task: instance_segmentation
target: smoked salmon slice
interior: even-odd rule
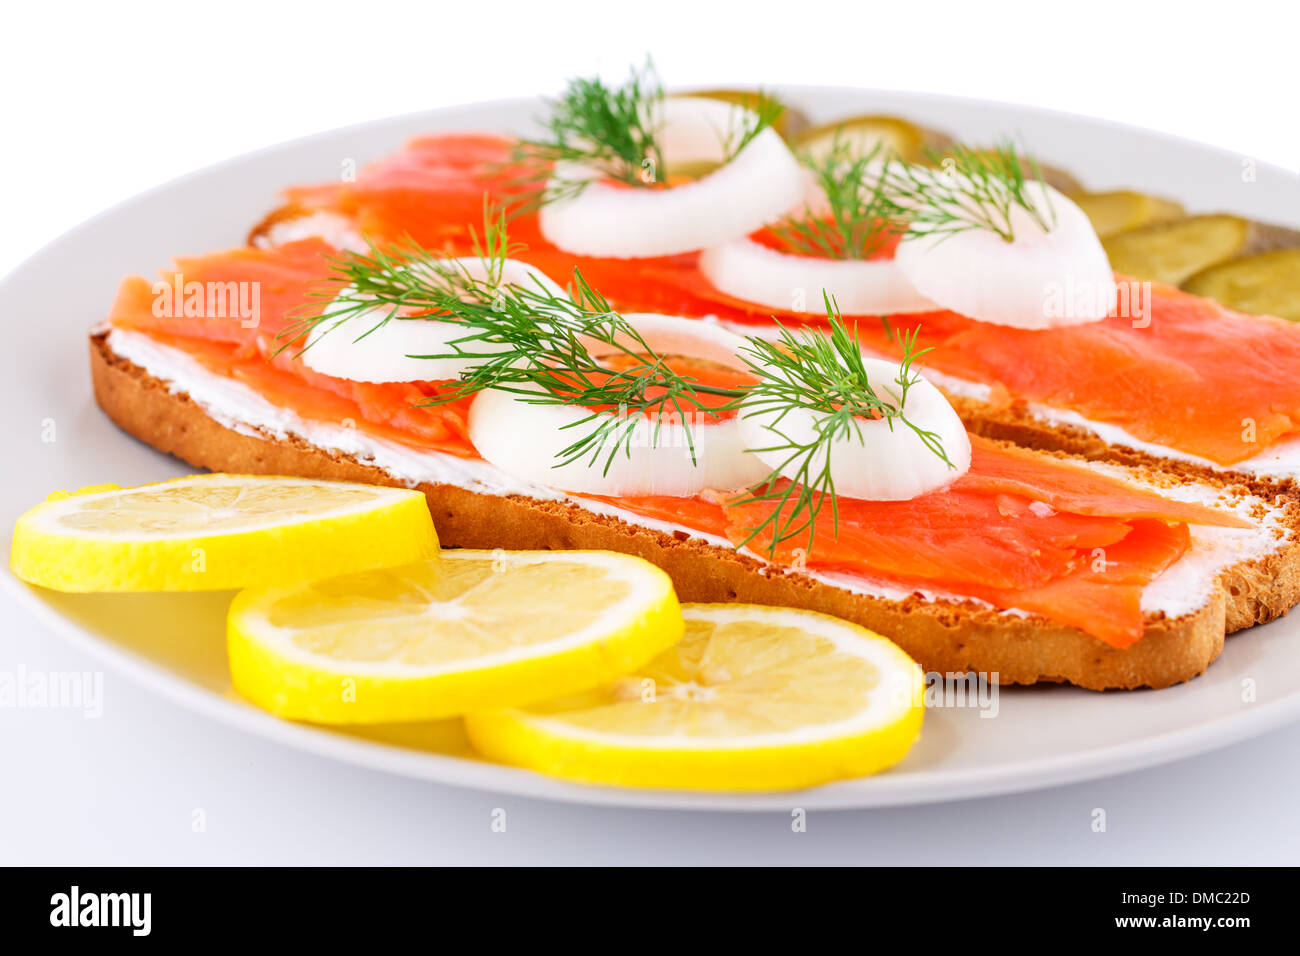
[[[248,343],[263,335],[274,337],[294,322],[296,313],[311,302],[330,272],[329,256],[338,252],[320,239],[305,239],[270,250],[246,247],[200,257],[178,257],[174,270],[165,270],[157,281],[132,276],[122,283],[109,314],[109,321],[118,327],[234,343]],[[256,303],[256,315],[244,316],[229,308],[231,290],[236,301]],[[209,292],[226,293],[226,309],[209,308]]]
[[[1010,600],[1017,609],[1038,613],[1058,622],[1079,628],[1118,648],[1128,647],[1141,638],[1143,617],[1141,599],[1144,587],[1187,552],[1190,545],[1190,533],[1187,525],[1168,525],[1161,522],[1143,519],[1133,523],[1133,528],[1123,540],[1088,560],[1072,573],[1037,587],[1019,590],[1014,596],[973,588],[972,596],[981,598],[998,607]]]
[[[291,189],[284,193],[289,203],[304,211],[330,211],[353,219],[362,235],[398,240],[410,237],[427,249],[468,251],[470,226],[481,232],[485,192],[490,192],[497,201],[510,205],[525,201],[530,191],[539,187],[533,171],[514,162],[515,139],[491,133],[454,133],[414,139],[402,150],[363,169],[354,181]],[[512,238],[521,241],[541,240],[532,216],[512,230]]]
[[[1130,645],[1142,636],[1141,591],[1192,547],[1189,525],[1247,527],[1245,520],[1207,505],[1179,502],[1074,463],[972,436],[971,471],[947,487],[908,501],[879,502],[840,498],[834,515],[828,505],[820,511],[811,548],[805,535],[780,542],[773,555],[779,563],[800,565],[814,571],[836,572],[890,585],[949,592],[981,600],[997,608],[1030,611],[1083,630],[1118,648]],[[772,512],[773,504],[728,491],[687,499],[659,497],[597,499],[637,514],[723,537],[768,556],[773,532],[752,533]]]
[[[1205,505],[1172,500],[1153,489],[1145,489],[1098,471],[1095,466],[1086,466],[1019,447],[997,444],[977,436],[971,436],[972,462],[970,471],[955,482],[953,487],[965,490],[977,489],[999,493],[1022,495],[1058,510],[1084,515],[1104,515],[1127,518],[1155,518],[1168,522],[1184,522],[1192,524],[1242,528],[1252,527],[1250,522],[1230,512]]]
[[[888,510],[890,504],[840,499],[837,529],[827,507],[819,517],[811,551],[804,553],[805,540],[792,539],[777,546],[777,554],[788,563],[797,562],[811,570],[848,573],[866,580],[976,598],[1000,609],[1029,611],[1080,629],[1115,647],[1126,647],[1140,639],[1145,625],[1140,600],[1144,587],[1187,552],[1192,543],[1188,525],[1145,518],[1128,519],[1079,516],[1033,510],[1034,502],[1019,497],[949,490],[912,500],[910,509]],[[763,503],[725,507],[728,539],[742,543],[771,510]],[[765,554],[772,537],[770,530],[750,540],[750,548]]]
[[[422,404],[445,393],[438,383],[361,383],[319,374],[305,365],[299,356],[299,347],[281,335],[325,301],[318,294],[331,271],[328,257],[337,251],[320,240],[304,240],[269,250],[245,248],[208,256],[178,259],[176,270],[165,271],[157,284],[136,276],[123,282],[109,316],[114,327],[145,333],[194,357],[209,370],[245,383],[279,406],[289,408],[307,420],[333,424],[351,422],[380,438],[466,457],[477,456],[467,434],[468,399],[432,407]],[[161,289],[192,288],[206,299],[206,290],[227,283],[257,287],[258,316],[215,315],[202,308],[176,308],[174,291],[166,308],[159,308]]]

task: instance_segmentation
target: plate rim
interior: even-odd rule
[[[44,626],[132,681],[189,711],[276,744],[348,764],[446,786],[557,802],[645,809],[761,812],[794,807],[839,810],[934,804],[1036,790],[1152,768],[1224,747],[1300,720],[1300,691],[1220,718],[1120,744],[980,768],[925,770],[916,781],[889,773],[803,790],[756,793],[650,790],[568,782],[520,768],[352,737],[329,729],[283,720],[196,683],[141,654],[95,635],[40,598],[39,589],[21,582],[6,569],[3,588]],[[17,283],[34,263],[58,252],[58,247],[107,219],[129,213],[134,206],[192,182],[245,163],[335,137],[403,127],[451,114],[538,106],[541,96],[488,99],[381,117],[283,140],[191,170],[105,207],[37,248],[0,276],[0,292]],[[1241,156],[1224,147],[1105,118],[995,100],[923,92],[831,85],[780,84],[779,90],[797,104],[799,97],[854,95],[903,104],[968,105],[1010,113],[1035,115],[1154,137],[1172,146],[1227,158]],[[1300,173],[1260,160],[1257,167],[1285,177],[1300,177]]]
[[[3,589],[52,631],[137,684],[180,706],[245,733],[319,756],[425,782],[479,791],[568,803],[653,809],[763,812],[794,807],[829,810],[869,809],[943,803],[1024,792],[1104,778],[1155,767],[1209,752],[1300,720],[1300,692],[1213,721],[1105,747],[1001,765],[997,770],[927,770],[919,781],[886,773],[802,790],[744,793],[720,791],[680,791],[618,787],[565,781],[522,768],[351,737],[323,727],[282,719],[190,681],[141,654],[98,638],[40,598],[38,587],[24,583],[8,572],[3,577]],[[861,789],[839,790],[844,783]],[[444,767],[449,774],[431,772]]]

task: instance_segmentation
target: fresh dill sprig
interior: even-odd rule
[[[627,80],[620,86],[610,86],[599,78],[575,78],[568,83],[562,95],[551,104],[551,112],[545,122],[546,138],[520,141],[520,158],[551,164],[566,161],[584,163],[609,178],[630,185],[649,185],[667,176],[663,152],[657,140],[654,125],[664,98],[663,86],[651,62],[647,62],[641,69],[633,68]],[[585,183],[576,181],[566,188],[580,190]]]
[[[281,350],[309,336],[320,325],[328,335],[361,315],[368,319],[356,342],[390,321],[440,321],[458,326],[463,333],[447,341],[448,353],[407,356],[419,359],[455,359],[469,362],[460,379],[419,404],[440,405],[466,398],[488,388],[509,392],[530,403],[619,409],[614,417],[596,410],[568,427],[592,426],[559,454],[557,466],[583,459],[607,473],[619,453],[629,454],[636,427],[643,417],[654,421],[651,440],[657,442],[664,419],[674,413],[677,421],[688,422],[688,412],[704,409],[702,394],[734,399],[742,392],[699,384],[693,377],[677,373],[576,269],[569,295],[558,294],[540,282],[503,285],[503,265],[514,247],[507,241],[504,212],[485,209],[484,238],[471,233],[476,255],[482,260],[484,278],[475,278],[463,264],[435,256],[412,241],[331,258],[334,275],[312,296],[328,302],[309,304],[307,313],[283,332]],[[688,426],[685,434],[693,465],[696,461],[694,442]],[[629,360],[623,368],[608,361],[613,354]]]
[[[506,207],[493,204],[485,195],[483,207],[483,231],[481,236],[472,224],[468,226],[472,256],[482,262],[484,279],[475,279],[461,261],[432,254],[410,238],[382,245],[368,240],[368,253],[350,252],[326,257],[334,273],[309,293],[308,301],[297,311],[293,322],[276,336],[283,341],[275,354],[301,341],[300,354],[309,347],[308,339],[317,326],[325,325],[331,332],[362,315],[372,322],[353,341],[360,341],[388,322],[398,320],[423,320],[439,309],[447,296],[491,302],[501,285],[505,261],[522,247],[509,241]]]
[[[628,455],[639,422],[654,420],[651,442],[657,444],[665,416],[683,426],[693,465],[697,463],[690,411],[736,410],[744,416],[759,414],[781,443],[756,451],[785,453],[781,466],[745,494],[744,502],[773,501],[773,513],[746,537],[744,544],[771,528],[770,554],[780,543],[806,531],[811,545],[816,519],[828,496],[839,527],[829,457],[835,441],[862,437],[863,419],[879,419],[915,431],[927,448],[951,465],[937,434],[921,428],[905,415],[907,391],[915,382],[916,332],[902,336],[902,364],[894,383],[873,382],[867,374],[857,335],[845,325],[833,300],[826,298],[830,334],[782,327],[777,341],[748,336],[741,356],[757,382],[747,387],[711,386],[677,370],[576,270],[567,296],[541,284],[501,285],[502,265],[510,248],[500,218],[492,220],[480,249],[499,264],[484,263],[485,281],[409,242],[398,250],[372,247],[369,254],[352,253],[334,260],[333,301],[290,334],[296,340],[324,321],[330,331],[357,314],[381,313],[381,320],[437,321],[455,324],[462,333],[447,342],[448,352],[410,357],[466,361],[461,377],[420,404],[436,406],[463,399],[489,388],[508,392],[529,403],[589,408],[590,413],[565,427],[575,429],[575,439],[557,454],[557,466],[582,461],[607,473],[619,454]],[[803,443],[780,432],[781,420],[795,408],[820,413],[815,439]]]
[[[532,195],[520,203],[517,211],[532,211],[541,205],[579,195],[592,180],[590,176],[553,176],[554,166],[559,163],[578,163],[598,175],[634,187],[651,187],[669,182],[669,168],[657,129],[663,113],[665,90],[651,61],[641,68],[633,68],[623,85],[613,86],[596,77],[571,79],[561,96],[550,104],[550,112],[544,121],[545,137],[520,140],[510,162],[526,171],[509,182]],[[731,160],[760,133],[777,122],[786,107],[774,96],[761,91],[735,111],[740,121],[718,131],[723,163]]]
[[[450,297],[440,303],[442,311],[465,328],[465,335],[449,343],[450,353],[418,357],[468,359],[472,363],[449,389],[423,403],[435,406],[467,397],[488,388],[508,392],[531,404],[576,406],[591,409],[589,414],[565,427],[585,432],[558,453],[557,466],[581,460],[607,474],[619,454],[628,455],[638,423],[649,418],[654,424],[650,441],[657,444],[665,417],[684,423],[692,465],[697,463],[688,412],[706,409],[704,395],[734,399],[742,394],[737,389],[709,386],[677,371],[575,270],[571,298],[558,296],[541,286],[500,288],[490,301],[467,301]],[[614,416],[603,412],[604,408],[618,409]]]
[[[789,216],[769,228],[790,252],[835,259],[867,259],[880,250],[890,238],[907,228],[899,222],[898,210],[890,195],[888,179],[892,159],[878,142],[865,153],[837,134],[830,149],[820,158],[807,153],[800,158],[812,171],[826,201],[824,210],[805,205],[802,213]]]
[[[483,199],[483,235],[481,239],[473,224],[467,224],[472,254],[482,262],[487,278],[487,284],[496,287],[501,284],[505,262],[516,252],[522,250],[524,245],[510,242],[508,231],[508,213],[505,205],[494,204],[486,192]]]
[[[745,96],[735,104],[742,107],[740,126],[722,131],[723,159],[724,163],[734,158],[764,130],[775,126],[785,112],[786,106],[777,96],[760,88],[751,96]]]
[[[991,231],[1009,243],[1015,239],[1013,212],[1019,209],[1044,231],[1050,231],[1057,224],[1049,193],[1036,191],[1042,200],[1030,195],[1028,185],[1035,181],[1043,185],[1041,169],[1031,156],[1022,156],[1012,141],[1005,141],[986,151],[957,145],[945,153],[931,150],[927,154],[936,168],[899,163],[891,164],[887,179],[890,197],[910,226],[909,236],[946,236],[975,229]]]
[[[938,434],[911,421],[906,414],[907,391],[920,380],[912,364],[930,349],[916,349],[918,328],[901,336],[901,358],[898,376],[891,382],[873,381],[866,368],[856,329],[848,329],[833,298],[825,297],[830,335],[807,329],[792,330],[779,323],[779,336],[773,341],[751,336],[741,355],[759,380],[749,391],[740,406],[742,416],[760,416],[765,427],[781,440],[774,445],[750,451],[783,455],[780,466],[735,504],[771,502],[774,506],[769,516],[749,532],[742,545],[771,530],[770,552],[780,543],[805,534],[811,550],[820,511],[829,499],[834,530],[838,532],[838,508],[831,466],[831,447],[837,442],[856,440],[865,445],[862,424],[869,420],[883,420],[889,428],[904,427],[915,432],[927,449],[953,468]],[[795,438],[782,430],[782,421],[796,408],[818,413],[812,439]]]

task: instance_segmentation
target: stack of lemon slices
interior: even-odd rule
[[[230,605],[227,628],[230,671],[235,688],[248,700],[281,717],[340,726],[463,717],[470,741],[488,758],[575,780],[625,786],[726,790],[789,789],[870,773],[900,761],[919,735],[922,713],[922,671],[898,647],[874,633],[832,617],[810,612],[745,605],[679,604],[666,574],[639,558],[607,552],[440,551],[424,496],[417,491],[294,478],[205,474],[128,489],[104,485],[55,495],[18,519],[10,567],[28,583],[65,591],[168,591],[241,589]]]

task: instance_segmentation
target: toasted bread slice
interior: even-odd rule
[[[1206,494],[1223,496],[1267,526],[1268,545],[1262,552],[1222,568],[1176,617],[1159,610],[1148,614],[1143,638],[1127,649],[1116,649],[1088,634],[1035,615],[1000,611],[976,601],[909,594],[893,599],[849,589],[797,571],[779,568],[680,531],[661,530],[596,512],[567,499],[543,500],[518,494],[491,493],[447,483],[422,483],[441,541],[448,546],[517,549],[606,549],[639,555],[669,572],[682,600],[705,602],[739,601],[810,609],[838,615],[893,638],[927,670],[945,673],[975,671],[1002,683],[1068,682],[1090,689],[1164,687],[1197,676],[1219,655],[1227,632],[1280,616],[1300,599],[1300,503],[1265,486],[1229,485],[1215,479],[1174,476],[1149,468],[1128,469],[1135,481],[1176,490],[1194,481]],[[213,410],[190,397],[183,382],[159,377],[113,350],[106,331],[91,334],[90,355],[95,398],[108,416],[128,433],[197,467],[238,473],[285,474],[399,485],[411,483],[371,461],[310,443],[290,428],[218,419]]]

